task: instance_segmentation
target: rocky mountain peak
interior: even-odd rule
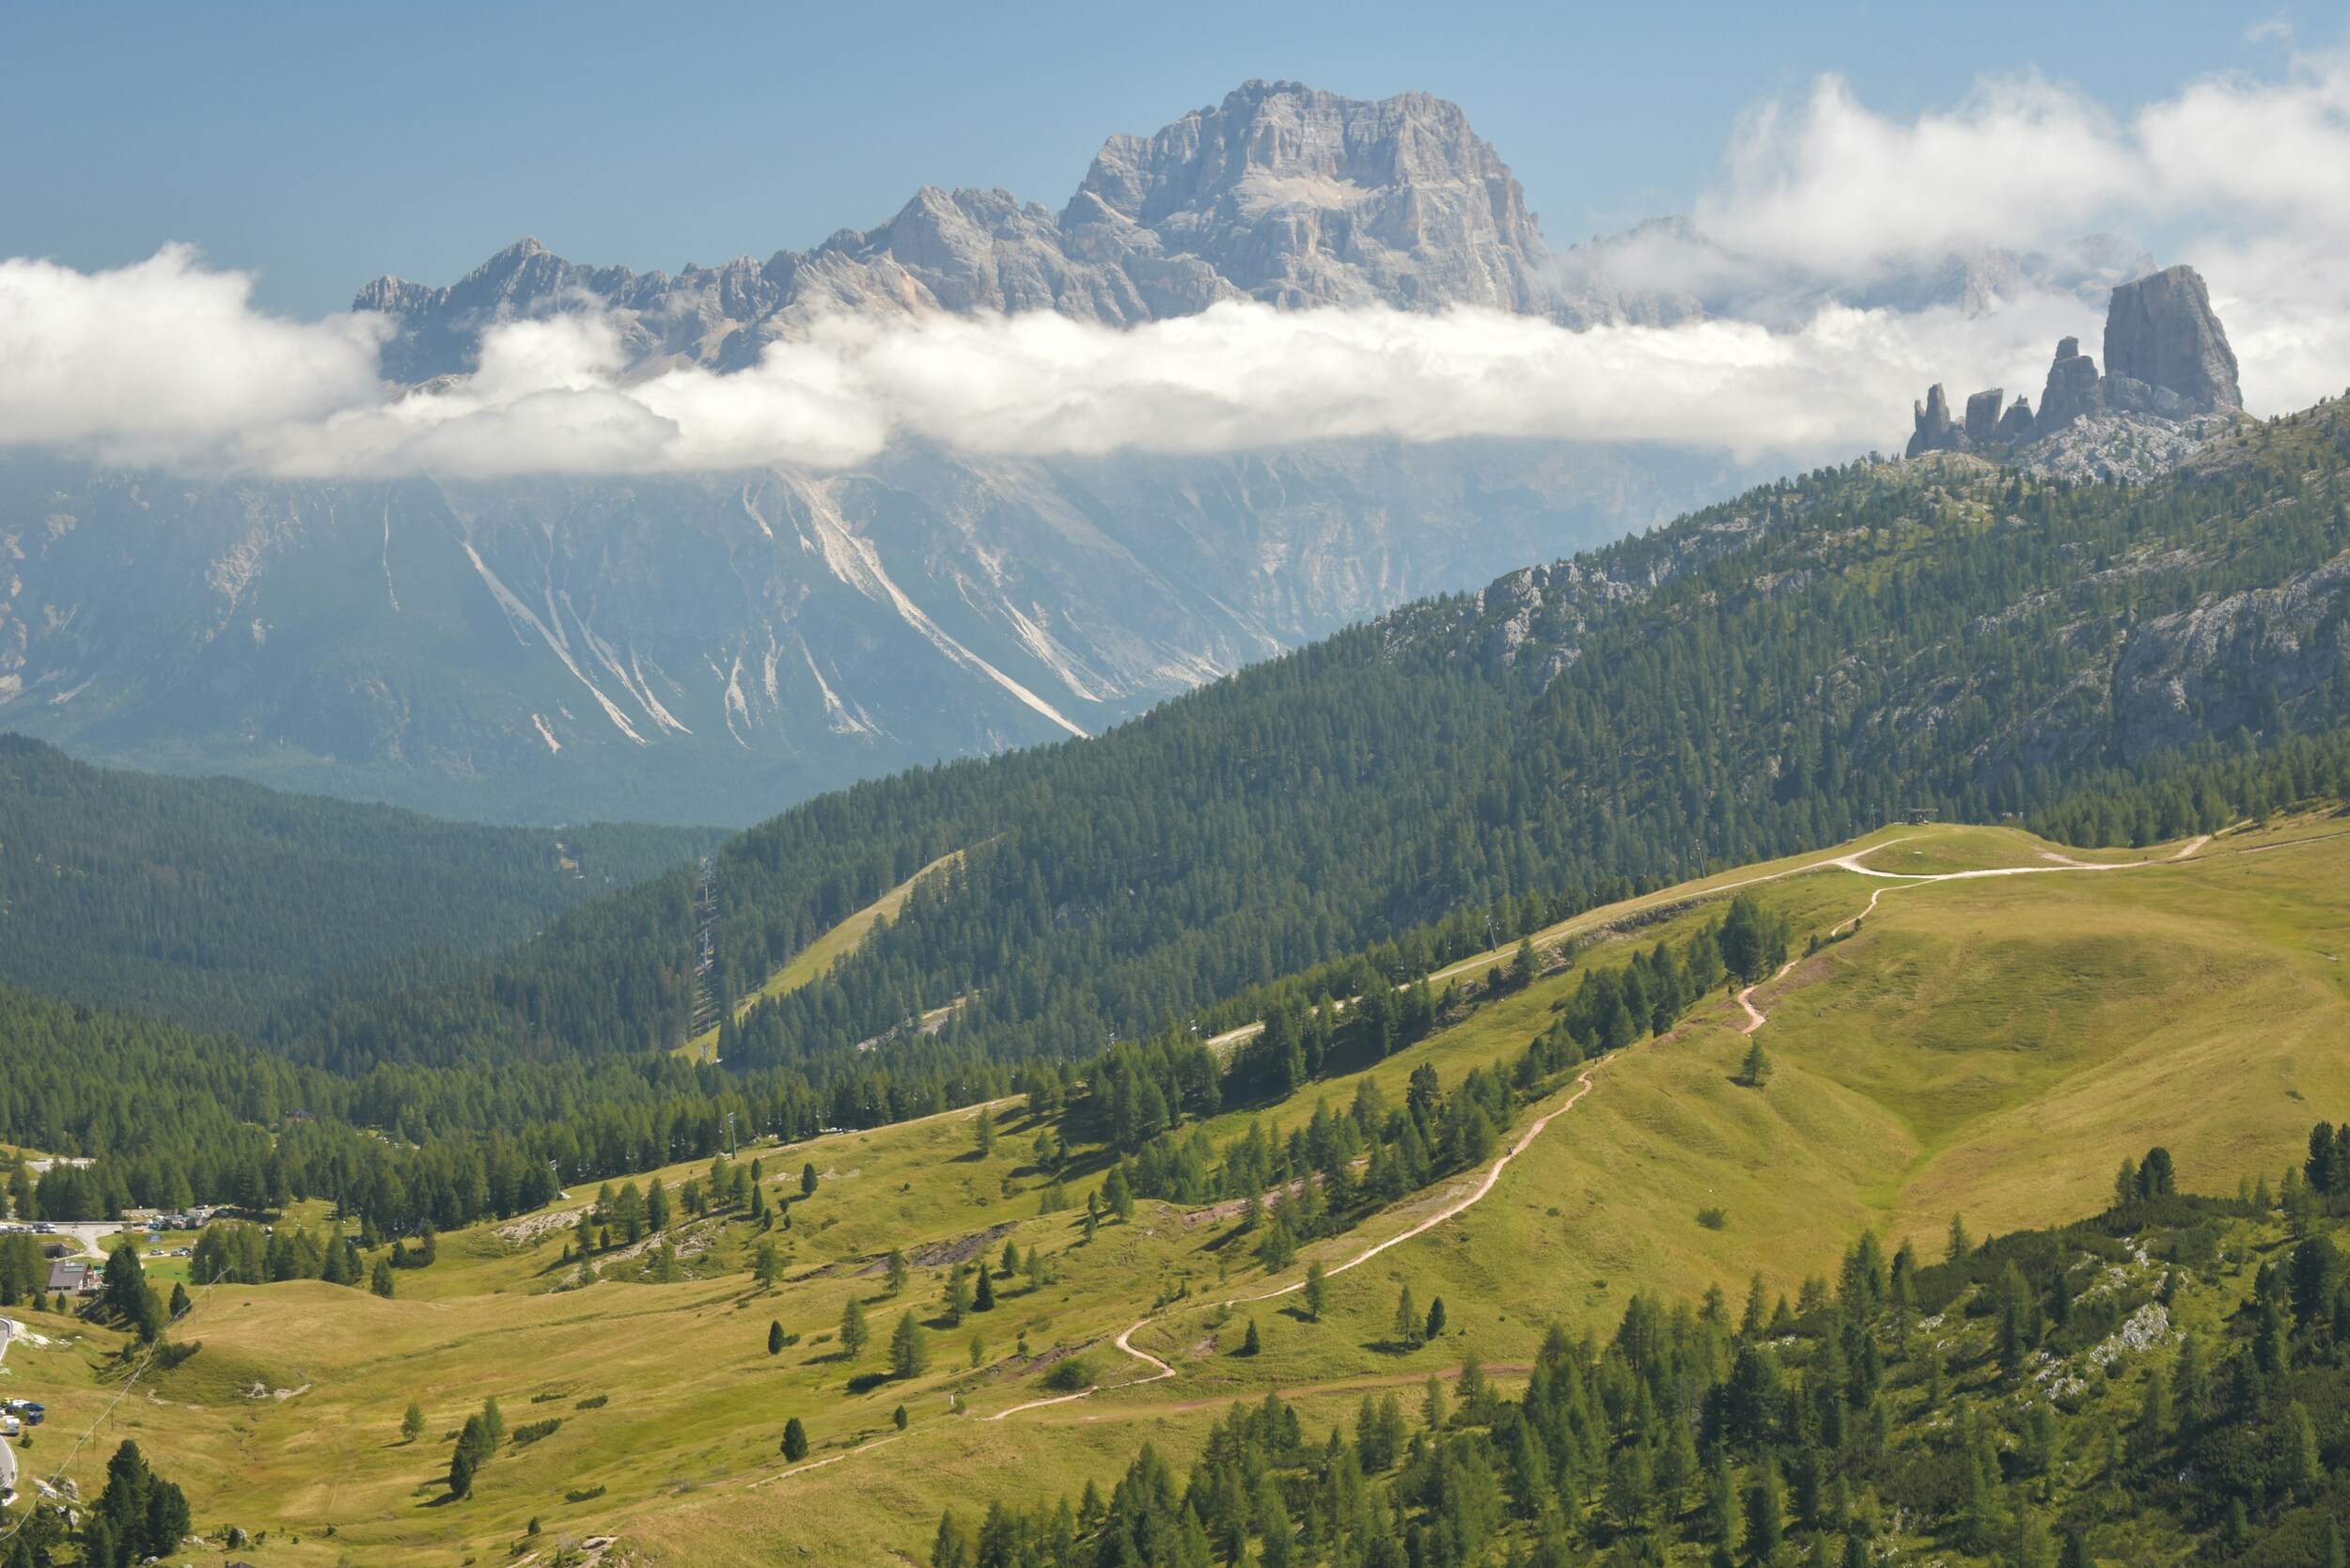
[[[2174,393],[2199,413],[2242,407],[2237,361],[2212,306],[2204,281],[2193,268],[2182,265],[2168,268],[2114,289],[2103,339],[2107,380],[2126,379],[2143,387]]]
[[[2104,339],[2106,373],[2100,376],[2095,359],[2081,353],[2077,337],[2066,337],[2057,344],[2036,416],[2021,397],[2004,415],[1998,414],[2000,391],[1973,394],[1963,423],[1951,419],[1941,385],[1913,408],[1914,430],[1905,455],[1992,446],[2011,447],[2046,442],[2084,421],[2107,418],[2154,422],[2174,435],[2177,428],[2241,409],[2236,362],[2201,276],[2191,266],[2178,265],[2119,284],[2110,292]]]
[[[754,363],[769,340],[800,333],[820,311],[1048,311],[1120,326],[1198,312],[1223,300],[1254,299],[1281,307],[1382,304],[1411,310],[1463,305],[1581,320],[1606,308],[1580,293],[1568,302],[1518,181],[1457,105],[1420,91],[1364,102],[1291,83],[1251,82],[1152,134],[1112,135],[1059,213],[1000,190],[923,189],[881,227],[840,231],[812,250],[669,274],[577,266],[526,239],[446,289],[381,278],[360,290],[353,306],[400,319],[384,361],[392,378],[412,383],[471,368],[480,330],[496,321],[602,304],[638,359],[689,358],[727,370]]]
[[[1251,81],[1213,107],[1195,111],[1152,135],[1112,135],[1061,216],[1061,227],[1089,253],[1152,263],[1195,256],[1237,292],[1285,306],[1382,302],[1412,309],[1467,304],[1519,312],[1549,313],[1548,253],[1514,177],[1493,148],[1476,135],[1457,104],[1414,91],[1376,102],[1348,99],[1296,84]]]

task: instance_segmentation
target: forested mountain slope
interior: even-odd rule
[[[1104,737],[905,774],[812,801],[733,840],[715,859],[715,988],[741,996],[836,921],[947,853],[966,857],[824,980],[757,1011],[721,1043],[733,1065],[828,1065],[924,1011],[960,1002],[936,1049],[973,1062],[1041,1051],[1074,1057],[1318,964],[1473,911],[1475,945],[1621,888],[1832,841],[1920,806],[1977,820],[2045,811],[2085,788],[2109,789],[2350,720],[2342,632],[2350,588],[2341,464],[2350,433],[2340,400],[2225,439],[2195,463],[2150,486],[2035,482],[1967,457],[1849,465],[1765,487],[1639,539],[1500,581],[1478,596],[1431,600],[1181,698]],[[327,1027],[290,1020],[279,1045],[334,1064],[661,1049],[684,1040],[694,1007],[695,933],[682,879],[603,902],[449,985],[341,1007]],[[2164,832],[2201,826],[2191,799],[2154,812]],[[1396,955],[1404,969],[1436,957],[1442,935]]]
[[[198,1028],[252,1028],[310,982],[419,947],[479,953],[529,938],[555,913],[691,861],[719,838],[710,831],[604,823],[556,830],[506,828],[443,822],[397,809],[278,792],[233,779],[179,779],[90,767],[33,740],[0,734],[0,980],[80,1001],[149,1012]]]

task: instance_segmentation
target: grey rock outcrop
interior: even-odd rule
[[[2077,419],[2103,411],[2102,391],[2094,359],[2080,353],[2077,337],[2067,337],[2060,340],[2048,374],[2035,423],[2036,431],[2044,436],[2061,430]]]
[[[1969,395],[1964,423],[1964,431],[1971,444],[1982,444],[1996,439],[2002,411],[2003,389],[1996,388]]]
[[[2155,405],[2145,410],[2173,416],[2159,394],[2171,393],[2181,413],[2205,413],[2242,407],[2237,361],[2212,306],[2204,281],[2193,268],[2181,264],[2119,286],[2112,292],[2104,336],[2104,356],[2108,379],[2137,383],[2148,391],[2129,395]]]
[[[2174,266],[2116,286],[2110,290],[2104,341],[2107,373],[2101,376],[2095,359],[2081,353],[2077,337],[2064,337],[2057,346],[2036,415],[2023,397],[2000,415],[1998,389],[1971,395],[1962,427],[1951,428],[1940,386],[1934,387],[1925,405],[1915,405],[1916,427],[1906,455],[1993,446],[2019,447],[2057,437],[2085,420],[2139,417],[2179,427],[2241,408],[2236,362],[2201,276],[2189,266]],[[2109,447],[2113,432],[2101,426],[2096,447]]]
[[[1951,420],[1944,388],[1939,383],[1930,388],[1925,401],[1913,405],[1914,431],[1904,455],[1913,459],[1929,452],[1966,450],[1972,445],[1966,431]]]

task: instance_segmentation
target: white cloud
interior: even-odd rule
[[[263,428],[308,419],[378,395],[376,362],[385,323],[373,317],[341,316],[318,323],[299,323],[258,313],[251,306],[249,275],[205,270],[187,247],[172,246],[132,267],[89,275],[42,259],[0,259],[0,438],[14,444],[76,445],[98,439],[126,457],[180,455]]]
[[[1122,332],[1054,317],[833,317],[732,376],[692,368],[635,375],[612,325],[588,311],[493,328],[475,374],[400,394],[376,379],[383,322],[353,315],[306,324],[255,311],[243,274],[207,270],[184,248],[96,275],[39,261],[0,261],[0,442],[69,447],[113,459],[300,475],[644,471],[855,463],[907,437],[993,454],[1210,451],[1361,436],[1413,440],[1484,435],[1699,444],[1807,462],[1901,441],[1909,401],[1929,381],[2035,394],[2058,335],[2096,336],[2095,304],[2060,287],[2016,289],[1987,311],[1916,306],[1888,277],[1929,277],[1951,254],[2054,249],[2100,225],[2156,230],[2204,271],[2243,360],[2248,401],[2258,411],[2306,404],[2350,377],[2350,58],[2301,55],[2279,81],[2212,77],[2123,119],[2070,88],[2036,78],[1987,84],[1958,108],[1904,121],[1875,114],[1833,77],[1798,103],[1763,105],[1749,116],[1689,224],[1612,247],[1607,263],[1643,286],[1778,300],[1757,318],[1578,331],[1491,312],[1280,311],[1242,304]]]
[[[988,455],[1045,455],[1134,449],[1202,452],[1354,437],[1427,440],[1486,435],[1688,444],[1817,458],[1886,443],[1900,433],[1908,397],[1948,370],[2031,385],[2058,332],[2081,329],[2072,301],[2042,301],[1971,319],[1951,308],[1905,314],[1828,307],[1794,333],[1731,321],[1575,331],[1486,310],[1423,315],[1385,309],[1284,312],[1247,303],[1120,332],[1042,313],[1010,317],[828,318],[806,340],[775,344],[758,368],[724,377],[693,367],[627,382],[612,328],[585,314],[502,325],[486,337],[480,372],[399,396],[343,384],[341,406],[246,407],[243,421],[158,427],[140,418],[133,400],[93,407],[34,436],[118,457],[203,463],[286,475],[582,473],[854,464],[906,436]],[[188,273],[189,288],[219,291],[222,279]],[[263,336],[298,330],[257,317],[252,330]]]
[[[2204,274],[2243,362],[2248,404],[2271,411],[2304,405],[2350,380],[2350,55],[2337,50],[2295,55],[2283,76],[2271,82],[2233,73],[2204,78],[2121,119],[2076,89],[2033,77],[1985,82],[1959,107],[1903,121],[1870,111],[1840,78],[1825,77],[1800,103],[1766,103],[1746,117],[1716,184],[1696,204],[1694,229],[1713,245],[1753,266],[1838,285],[1858,285],[1955,250],[2051,247],[2102,227],[2164,234],[2170,259],[2190,260]]]

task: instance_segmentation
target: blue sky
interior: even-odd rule
[[[602,5],[8,6],[0,74],[0,255],[46,257],[84,270],[133,262],[169,240],[196,243],[213,265],[258,271],[262,306],[309,316],[336,309],[378,272],[445,282],[525,231],[576,259],[666,268],[811,244],[837,228],[880,222],[921,183],[998,185],[1058,208],[1107,133],[1152,130],[1251,76],[1296,79],[1360,97],[1420,87],[1458,100],[1517,171],[1556,244],[1684,207],[1718,161],[1739,114],[1762,98],[1800,95],[1822,71],[1842,72],[1872,109],[1905,118],[1960,100],[1980,74],[2034,71],[2078,86],[2121,116],[2210,71],[2277,72],[2291,47],[2341,41],[2343,9],[2158,4],[1700,6],[1234,5],[779,7],[728,10]]]

